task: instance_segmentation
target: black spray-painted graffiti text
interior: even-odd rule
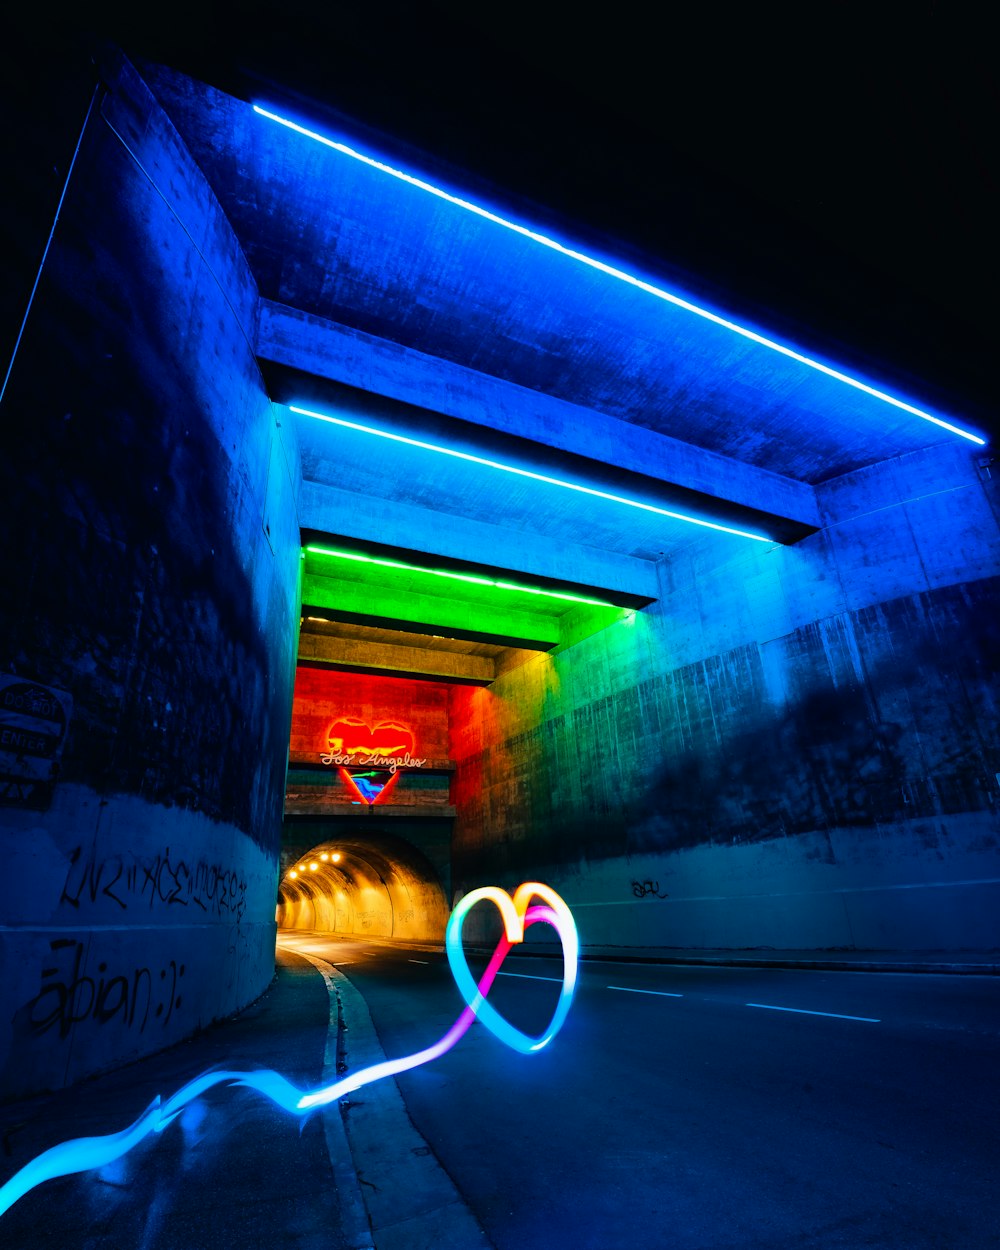
[[[82,847],[77,847],[70,855],[71,862],[60,900],[78,909],[83,901],[97,902],[99,896],[111,900],[122,910],[128,910],[132,903],[147,901],[150,910],[157,906],[195,906],[217,916],[230,915],[240,922],[246,910],[247,882],[233,870],[201,861],[191,867],[181,858],[172,859],[170,848],[146,860],[127,854],[115,854],[99,862],[94,851],[84,856]]]
[[[156,975],[147,967],[135,967],[109,974],[107,962],[98,963],[96,977],[83,973],[84,944],[73,939],[62,938],[50,941],[50,949],[56,962],[69,957],[68,966],[43,968],[41,975],[41,989],[28,1004],[28,1018],[32,1032],[41,1035],[56,1027],[61,1038],[67,1038],[75,1025],[88,1020],[103,1026],[115,1020],[122,1026],[143,1032],[151,1016],[166,1027],[175,1009],[182,1007],[179,984],[186,967],[172,960]]]
[[[661,893],[659,883],[648,879],[644,881],[632,880],[632,889],[633,895],[637,898],[653,897],[664,899],[668,897],[667,893]]]

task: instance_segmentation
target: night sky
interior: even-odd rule
[[[87,99],[87,59],[99,39],[110,37],[134,57],[164,61],[242,97],[290,103],[332,127],[339,123],[376,149],[517,215],[644,268],[661,280],[989,430],[994,427],[998,193],[998,90],[987,20],[969,7],[941,3],[681,6],[615,5],[598,12],[564,4],[473,5],[450,0],[369,4],[248,1],[97,11],[58,27],[45,12],[18,16],[5,41],[6,162],[19,193],[5,198],[1,223],[12,276],[3,289],[4,348],[16,329]]]

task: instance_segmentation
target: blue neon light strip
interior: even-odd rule
[[[936,425],[978,445],[986,445],[983,438],[890,395],[846,374],[639,278],[568,247],[551,238],[502,217],[474,203],[453,195],[434,185],[355,150],[255,104],[253,108],[257,114],[338,152],[570,258],[713,323],[899,409]]]
[[[418,448],[502,471],[677,520],[745,538],[767,543],[775,541],[769,537],[737,529],[596,489],[456,450],[303,408],[295,405],[289,405],[289,410],[301,415]]]

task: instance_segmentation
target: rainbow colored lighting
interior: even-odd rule
[[[519,584],[494,580],[483,576],[449,570],[438,570],[380,557],[376,557],[313,545],[308,545],[305,552],[361,563],[368,563],[412,573],[423,574],[490,587],[600,607],[613,608],[613,604],[592,598],[562,592],[530,587]]]
[[[219,1084],[253,1088],[290,1114],[303,1116],[377,1080],[393,1076],[442,1056],[458,1042],[477,1018],[505,1044],[522,1053],[536,1052],[550,1042],[565,1022],[576,986],[579,943],[575,922],[567,905],[555,891],[542,883],[528,882],[516,888],[513,897],[497,887],[485,887],[467,894],[454,909],[446,930],[446,948],[450,967],[466,1006],[452,1026],[436,1043],[414,1054],[372,1065],[320,1089],[304,1094],[276,1071],[208,1071],[190,1081],[163,1103],[159,1095],[131,1125],[118,1133],[68,1140],[38,1155],[0,1186],[0,1217],[16,1202],[44,1181],[105,1166],[122,1157],[152,1133],[162,1132],[188,1104]],[[561,937],[565,972],[557,1006],[546,1032],[534,1039],[509,1024],[485,1000],[502,963],[512,947],[522,941],[527,927],[541,920],[551,925]],[[469,971],[462,946],[462,929],[469,910],[482,901],[494,902],[501,914],[505,930],[478,984]],[[540,905],[529,905],[534,898],[543,900]]]
[[[666,517],[706,528],[765,543],[775,541],[766,536],[734,528],[583,485],[442,446],[289,404],[289,410],[297,414],[462,460]],[[417,571],[436,573],[440,576],[450,576],[469,581],[476,581],[512,589],[524,590],[528,588],[476,578],[470,575],[449,574],[433,570],[421,569]],[[595,601],[549,591],[533,592],[528,593],[540,593],[603,606],[614,606]],[[406,568],[406,565],[354,556],[392,567]],[[345,555],[342,551],[329,554]]]
[[[971,432],[933,415],[845,373],[696,304],[678,295],[565,245],[554,239],[503,217],[483,207],[385,163],[255,104],[253,112],[313,141],[534,242],[546,248],[653,296],[870,396],[979,445],[985,445],[985,440]]]
[[[365,805],[372,806],[385,800],[386,796],[392,791],[400,775],[398,771],[390,774],[389,778],[372,797],[368,797],[358,785],[354,777],[343,767],[339,767],[338,772],[350,791],[356,795],[359,802]]]

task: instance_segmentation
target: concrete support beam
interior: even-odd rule
[[[494,660],[490,657],[463,654],[359,640],[304,633],[300,636],[299,661],[327,663],[345,668],[388,673],[392,672],[485,686],[491,683],[496,676]]]
[[[261,358],[378,395],[466,421],[653,479],[692,497],[733,505],[773,519],[770,532],[791,542],[820,527],[814,489],[806,483],[769,472],[655,432],[349,328],[271,301],[261,300],[256,352]]]
[[[298,503],[302,530],[337,535],[366,542],[375,538],[381,544],[409,550],[418,544],[422,551],[451,559],[482,563],[485,553],[502,553],[503,566],[531,578],[545,578],[590,586],[598,598],[600,591],[638,596],[648,601],[657,597],[660,591],[653,562],[562,540],[556,543],[542,535],[530,535],[499,524],[438,512],[432,514],[419,505],[362,495],[306,479],[301,484]]]
[[[499,603],[489,611],[490,631],[485,632],[470,621],[470,613],[466,604],[446,597],[381,587],[378,598],[378,613],[373,612],[371,589],[365,583],[321,576],[306,571],[303,578],[302,600],[304,612],[310,607],[328,610],[334,618],[398,629],[410,629],[420,632],[432,632],[536,650],[549,650],[560,642],[560,618],[536,612],[521,612]]]

